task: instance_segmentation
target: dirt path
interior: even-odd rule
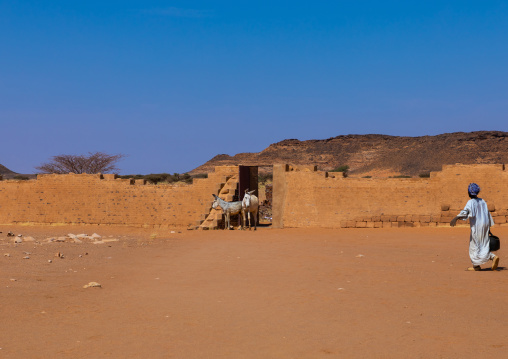
[[[497,271],[464,272],[468,264],[468,228],[314,230],[261,228],[257,231],[183,231],[179,233],[116,227],[28,227],[0,226],[0,358],[467,358],[504,357],[508,349],[508,270],[508,257],[504,246],[499,252],[501,269]],[[107,238],[120,240],[101,244],[47,243],[26,242],[15,246],[6,235],[9,230],[42,240],[50,236],[95,232]],[[501,239],[508,238],[508,227],[495,230]],[[103,288],[82,288],[91,281],[99,282]],[[65,258],[53,257],[59,251]]]

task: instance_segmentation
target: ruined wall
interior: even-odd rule
[[[432,172],[430,178],[412,178],[408,179],[392,178],[377,179],[371,178],[343,178],[340,174],[317,171],[315,166],[297,167],[286,165],[275,165],[273,171],[273,227],[326,227],[333,228],[368,227],[445,226],[463,207],[467,201],[467,187],[470,182],[477,182],[482,189],[480,196],[487,201],[496,224],[505,225],[508,219],[508,172],[503,165],[462,165],[444,166],[441,172]],[[213,194],[217,194],[228,177],[238,174],[238,166],[220,166],[206,179],[195,179],[193,185],[184,186],[162,185],[148,185],[142,180],[135,181],[118,179],[113,175],[40,175],[37,180],[21,181],[8,180],[0,181],[0,223],[80,224],[105,224],[162,227],[185,227],[198,225],[210,208]]]
[[[430,178],[385,178],[381,179],[365,178],[345,178],[339,173],[318,172],[313,167],[300,167],[285,165],[274,165],[273,227],[328,227],[332,228],[367,227],[445,226],[463,208],[468,199],[467,187],[470,182],[477,182],[482,189],[480,196],[487,201],[496,224],[506,224],[508,217],[508,174],[503,165],[462,165],[444,166],[441,172],[432,172]]]
[[[81,223],[92,224],[105,224],[162,227],[185,227],[196,224],[210,208],[213,199],[211,194],[217,194],[227,177],[238,173],[238,166],[220,166],[205,179],[195,179],[192,185],[178,186],[161,184],[157,185],[146,184],[144,180],[117,179],[115,175],[91,175],[83,174],[53,175],[39,175],[37,180],[23,181],[0,181],[0,224],[18,223],[29,223],[52,224],[60,223],[77,224]]]

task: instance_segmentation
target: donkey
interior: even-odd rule
[[[213,194],[213,196],[215,199],[212,205],[212,208],[215,209],[219,207],[222,209],[225,214],[226,220],[226,227],[225,229],[229,230],[230,228],[230,216],[233,215],[240,214],[241,211],[242,213],[242,201],[228,202],[218,197],[217,195]]]
[[[256,190],[248,191],[248,188],[245,192],[244,197],[242,201],[242,214],[244,226],[246,222],[245,215],[246,211],[247,212],[249,224],[249,231],[251,228],[251,213],[253,213],[254,226],[254,230],[257,230],[257,219],[258,215],[259,201],[257,197],[253,194]]]

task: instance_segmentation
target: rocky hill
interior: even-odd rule
[[[0,164],[0,175],[4,177],[2,178],[10,178],[18,174],[10,170],[4,166]]]
[[[461,132],[444,134],[433,136],[405,137],[382,135],[349,135],[339,136],[323,140],[314,140],[300,141],[296,139],[290,139],[275,143],[258,153],[241,153],[231,156],[224,154],[218,155],[190,172],[191,174],[212,172],[215,166],[224,165],[255,165],[260,166],[260,171],[271,171],[271,166],[275,163],[285,163],[299,165],[317,165],[319,170],[330,170],[345,165],[350,166],[350,176],[363,176],[367,175],[383,177],[397,175],[417,176],[423,173],[440,170],[442,165],[460,163],[467,164],[490,163],[508,163],[508,132],[492,131],[481,131],[467,133]]]

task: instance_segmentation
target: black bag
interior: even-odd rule
[[[496,251],[500,249],[500,238],[494,235],[489,231],[490,250],[492,252]]]

